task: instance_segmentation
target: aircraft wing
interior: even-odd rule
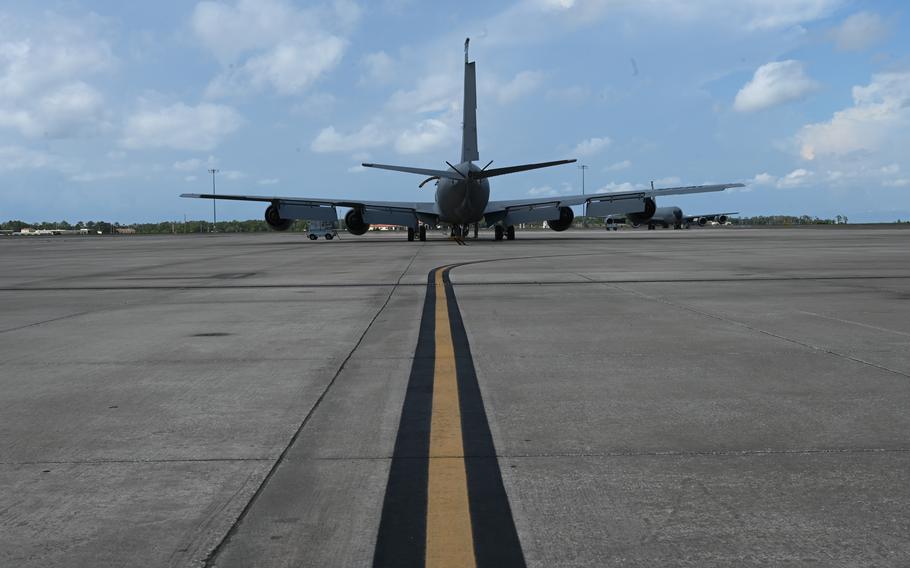
[[[500,201],[490,201],[485,210],[485,218],[488,225],[501,221],[505,224],[540,221],[560,218],[560,208],[587,204],[587,215],[596,217],[619,216],[646,211],[648,207],[646,200],[660,196],[723,191],[730,188],[743,187],[740,183],[674,187],[580,195],[571,195]]]
[[[347,207],[360,210],[363,214],[363,218],[367,223],[415,226],[418,219],[433,223],[438,216],[434,202],[413,202],[375,201],[351,199],[245,195],[184,193],[179,197],[190,198],[261,202],[277,207],[281,219],[300,219],[329,221],[337,219],[336,207]]]

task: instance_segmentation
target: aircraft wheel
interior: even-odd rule
[[[682,228],[681,225],[682,224],[675,224],[674,226],[674,230],[678,230]]]
[[[474,238],[476,239],[478,238],[479,228],[478,223],[474,223],[473,227],[474,231]]]
[[[325,235],[325,239],[327,240],[331,240],[335,237],[330,233],[326,233]]]
[[[470,225],[465,224],[462,228],[462,229],[461,233],[463,238],[468,238],[470,233]]]
[[[653,230],[655,229],[655,225],[653,223],[649,223],[647,227],[648,230]]]
[[[503,238],[503,232],[504,234],[503,227],[500,225],[496,225],[494,229],[494,239],[497,241],[501,241]]]
[[[515,240],[515,229],[513,225],[511,225],[507,227],[506,232],[506,236],[507,240]]]
[[[422,224],[419,228],[419,240],[422,242],[426,241],[426,226]]]
[[[413,242],[415,239],[415,231],[413,227],[408,227],[407,232],[407,238],[409,242]]]
[[[308,237],[310,240],[314,240],[314,241],[318,239],[318,237],[314,234],[309,234]]]

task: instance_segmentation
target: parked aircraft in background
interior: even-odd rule
[[[645,219],[637,215],[619,216],[608,216],[605,220],[606,230],[615,229],[618,224],[626,223],[635,229],[645,224],[649,230],[653,230],[656,226],[661,226],[666,229],[672,226],[674,229],[689,228],[693,225],[704,226],[710,222],[715,222],[722,225],[726,223],[729,216],[738,214],[738,212],[715,213],[691,216],[685,216],[681,208],[673,206],[674,207],[657,207],[650,218]]]
[[[353,199],[202,194],[182,194],[180,197],[267,202],[265,220],[275,230],[287,230],[295,219],[318,221],[333,221],[337,219],[337,206],[350,208],[345,217],[347,230],[356,235],[363,235],[372,224],[391,224],[407,227],[408,240],[426,240],[427,227],[449,226],[453,236],[467,236],[472,225],[476,238],[479,224],[494,228],[495,240],[515,239],[515,224],[545,221],[554,231],[564,231],[570,227],[574,218],[573,206],[586,205],[588,215],[600,217],[617,216],[647,220],[656,213],[655,196],[719,191],[744,185],[739,183],[629,191],[601,194],[495,201],[490,200],[490,178],[503,175],[575,162],[570,159],[495,168],[490,168],[491,160],[481,167],[474,163],[480,159],[477,142],[476,91],[475,63],[468,59],[469,38],[465,43],[463,125],[461,157],[456,165],[446,161],[447,169],[431,169],[369,163],[362,166],[427,176],[417,188],[435,180],[435,201],[415,202],[370,201]]]

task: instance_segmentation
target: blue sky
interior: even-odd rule
[[[174,1],[153,2],[0,2],[0,219],[112,219],[123,222],[208,218],[211,209],[203,202],[179,199],[178,193],[211,191],[207,168],[218,167],[218,192],[416,201],[432,199],[431,186],[418,190],[419,177],[359,168],[362,160],[439,168],[459,155],[463,38],[471,35],[471,58],[477,61],[480,160],[504,165],[572,157],[587,165],[587,191],[613,191],[643,186],[742,181],[746,190],[669,200],[691,213],[734,210],[747,214],[848,215],[852,221],[910,219],[910,37],[906,4],[897,1],[801,0],[540,0],[438,4],[405,0],[296,2],[281,0]],[[572,165],[494,179],[494,199],[581,192],[581,172]],[[263,213],[259,205],[224,203],[220,218],[258,218]]]

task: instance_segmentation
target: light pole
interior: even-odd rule
[[[582,171],[582,191],[583,197],[585,194],[585,171],[590,167],[583,164],[576,167]],[[586,227],[587,220],[586,215],[586,205],[587,205],[586,201],[583,205],[583,227]]]
[[[216,199],[214,198],[215,194],[215,174],[220,170],[212,168],[207,171],[212,174],[212,187],[213,201],[212,199],[213,207],[213,221],[212,232],[215,232],[216,228],[217,221],[216,208]]]

